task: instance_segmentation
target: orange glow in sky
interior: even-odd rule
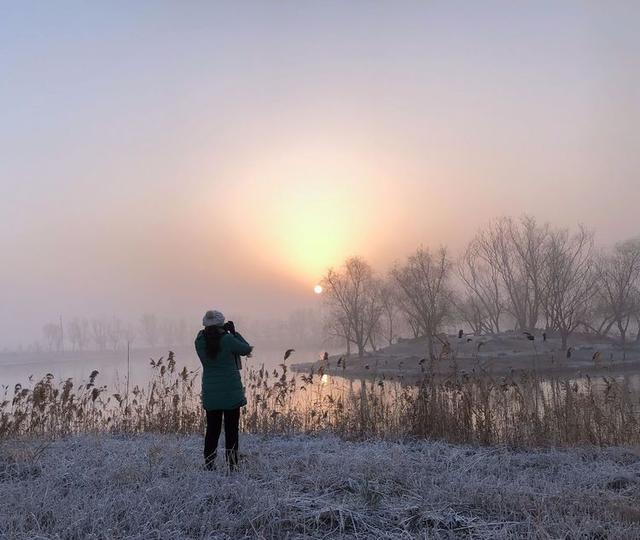
[[[267,158],[251,160],[255,165],[240,176],[238,194],[247,204],[238,234],[244,238],[243,242],[263,264],[296,280],[313,284],[325,273],[328,267],[340,265],[346,257],[368,249],[376,243],[369,240],[385,236],[376,223],[384,208],[384,186],[371,161],[354,151],[340,150],[317,143],[306,147],[298,145],[274,149]],[[387,208],[387,215],[394,213]]]

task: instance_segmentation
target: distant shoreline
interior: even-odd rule
[[[640,373],[640,350],[636,347],[628,347],[624,360],[622,349],[610,343],[579,343],[572,348],[570,359],[565,350],[558,350],[554,338],[537,345],[539,352],[530,352],[531,344],[513,333],[485,336],[462,342],[451,336],[455,348],[450,358],[428,361],[423,353],[426,349],[424,339],[407,340],[365,355],[362,359],[355,355],[332,355],[328,360],[293,364],[292,369],[298,372],[316,371],[323,366],[333,374],[353,379],[368,378],[401,378],[405,380],[419,380],[427,373],[443,379],[454,374],[484,374],[495,377],[519,376],[533,372],[542,377],[617,376]],[[478,352],[479,343],[495,350]],[[346,369],[342,368],[346,357]],[[342,357],[341,366],[336,365]]]

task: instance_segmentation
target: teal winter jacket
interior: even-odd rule
[[[251,347],[240,334],[225,334],[220,341],[220,348],[216,356],[212,357],[207,353],[205,333],[201,330],[198,334],[195,341],[195,347],[203,367],[202,382],[202,399],[203,407],[207,410],[231,410],[247,404],[240,374],[239,355],[248,355],[251,351]]]

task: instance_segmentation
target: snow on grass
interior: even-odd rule
[[[124,436],[102,434],[78,436],[51,442],[9,440],[0,446],[0,538],[230,538],[525,538],[640,538],[640,453],[620,448],[578,448],[563,450],[515,451],[494,447],[477,448],[425,441],[411,443],[377,442],[350,442],[327,436],[274,437],[243,435],[241,439],[242,467],[239,473],[228,475],[221,463],[218,471],[203,471],[201,437],[151,434]]]

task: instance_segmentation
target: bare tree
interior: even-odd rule
[[[122,336],[125,342],[130,345],[135,341],[137,335],[136,330],[134,324],[129,322],[124,327]]]
[[[499,219],[477,235],[474,241],[474,256],[479,257],[491,268],[491,272],[499,276],[503,292],[505,310],[515,319],[517,329],[532,330],[536,327],[540,313],[544,296],[545,245],[549,234],[548,226],[539,226],[533,217],[525,216],[518,221],[508,218]]]
[[[546,292],[544,281],[544,275],[547,262],[546,257],[547,252],[546,247],[549,236],[549,225],[539,225],[534,217],[525,215],[520,219],[518,224],[510,228],[511,239],[521,266],[524,271],[526,291],[525,312],[528,330],[534,330],[537,324]]]
[[[347,356],[351,356],[351,347],[352,341],[351,336],[351,332],[348,319],[343,309],[333,306],[332,306],[325,320],[325,332],[331,337],[345,342]]]
[[[45,339],[46,344],[49,351],[60,351],[62,348],[62,341],[63,337],[61,327],[58,323],[48,323],[43,326],[43,332]]]
[[[630,323],[638,318],[640,311],[639,299],[640,279],[640,240],[632,240],[616,245],[611,253],[601,258],[599,262],[599,277],[598,298],[601,307],[602,321],[606,323],[606,333],[614,324],[619,333],[623,348],[626,349],[628,331],[630,327]]]
[[[391,345],[397,334],[397,325],[399,312],[397,299],[398,293],[392,281],[388,280],[379,284],[379,293],[381,313],[380,324],[380,332],[388,345]]]
[[[556,230],[549,234],[546,252],[544,282],[546,293],[544,300],[544,308],[552,329],[559,332],[562,342],[562,347],[566,349],[568,339],[575,330],[587,318],[596,289],[597,273],[594,268],[593,247],[593,234],[581,227],[573,235],[567,230]]]
[[[434,338],[439,332],[445,320],[452,312],[453,292],[449,284],[452,265],[445,248],[441,248],[433,255],[428,249],[418,248],[416,252],[408,258],[407,262],[402,266],[394,268],[392,275],[401,292],[400,309],[405,310],[408,320],[413,320],[418,326],[420,334],[426,337],[429,357],[434,357]]]
[[[457,267],[459,276],[464,287],[463,297],[458,306],[458,310],[464,321],[471,326],[475,334],[500,332],[500,321],[503,311],[503,295],[500,275],[496,266],[491,264],[485,257],[485,253],[476,240],[472,241],[466,250]]]
[[[598,291],[591,302],[590,311],[585,317],[583,324],[585,331],[593,333],[599,336],[608,336],[610,333],[615,323],[614,317],[605,295],[602,291]],[[601,276],[601,260],[597,264],[597,271],[599,276]]]
[[[89,343],[90,339],[89,321],[85,318],[74,318],[69,324],[67,333],[73,349],[81,351],[85,350]]]
[[[98,350],[102,351],[106,350],[108,340],[108,336],[109,324],[105,319],[101,318],[95,318],[90,321],[91,329],[91,336]]]
[[[398,297],[398,305],[404,321],[408,326],[414,339],[420,337],[422,334],[420,319],[418,314],[413,309],[412,304],[405,299],[404,296]]]
[[[359,356],[362,357],[378,323],[381,313],[378,289],[371,267],[363,259],[356,257],[348,258],[341,270],[330,269],[321,282],[325,291],[325,298],[332,308],[331,313],[340,315],[340,322],[338,326],[346,333],[348,340],[356,346]],[[337,325],[333,324],[334,331]]]
[[[114,352],[118,350],[120,343],[123,339],[123,336],[125,331],[125,327],[122,321],[118,317],[112,317],[107,326],[107,339],[111,347]]]
[[[71,344],[72,351],[80,350],[79,342],[80,326],[78,318],[74,318],[67,326],[67,335],[68,339]]]
[[[455,309],[456,319],[460,322],[470,327],[475,336],[479,336],[485,333],[492,333],[493,331],[488,324],[488,316],[483,306],[478,300],[477,296],[467,290],[463,295],[455,300]]]
[[[377,279],[373,279],[369,289],[365,297],[365,304],[364,308],[365,316],[365,320],[368,328],[367,341],[373,350],[377,351],[378,339],[382,333],[382,318],[385,311],[382,300],[382,291],[383,283]]]

